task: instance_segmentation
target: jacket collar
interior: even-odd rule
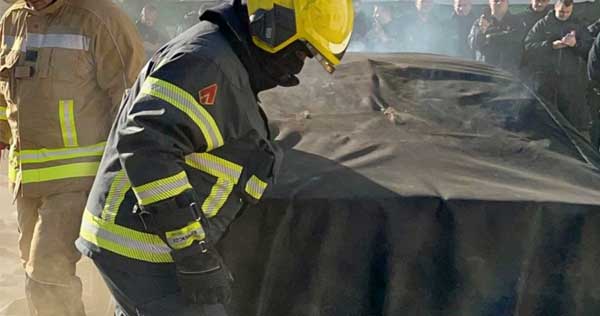
[[[56,12],[61,9],[64,5],[66,1],[67,0],[55,0],[54,2],[47,7],[41,10],[34,10],[26,5],[25,4],[24,8],[33,15],[41,16],[46,15],[52,14]]]
[[[224,35],[242,64],[246,69],[249,76],[251,86],[257,98],[259,92],[275,87],[279,84],[271,78],[265,70],[269,63],[264,61],[270,58],[270,54],[264,52],[253,44],[250,34],[249,27],[249,20],[246,5],[240,0],[233,0],[233,3],[225,3],[206,11],[200,16],[200,20],[208,21],[218,25],[221,32]]]

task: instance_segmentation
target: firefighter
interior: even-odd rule
[[[118,315],[222,315],[231,295],[232,277],[215,247],[233,220],[247,204],[257,203],[277,176],[282,154],[271,140],[265,115],[257,103],[257,93],[278,86],[294,86],[300,82],[296,76],[301,70],[307,57],[315,57],[329,73],[339,63],[349,42],[353,24],[352,0],[248,0],[246,4],[238,0],[203,12],[200,22],[163,46],[142,70],[136,82],[123,101],[118,117],[108,139],[107,147],[87,204],[77,245],[80,251],[93,259],[116,300]]]
[[[6,11],[0,23],[0,141],[5,148],[10,143],[9,160],[9,186],[17,205],[19,232],[19,250],[26,273],[26,293],[32,315],[85,315],[81,300],[81,282],[75,275],[75,266],[81,256],[73,244],[77,237],[86,200],[99,164],[110,128],[125,89],[132,85],[144,61],[143,47],[133,24],[126,15],[108,0],[18,0]]]

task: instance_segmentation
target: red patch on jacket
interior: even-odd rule
[[[199,91],[199,99],[201,104],[204,105],[214,105],[215,103],[217,93],[218,89],[218,85],[217,84],[213,84],[200,90]]]

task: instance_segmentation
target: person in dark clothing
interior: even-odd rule
[[[523,22],[525,31],[524,36],[526,36],[529,31],[534,26],[536,22],[545,17],[552,8],[549,4],[550,0],[532,0],[526,11],[523,12],[517,15]],[[539,72],[543,67],[547,67],[549,65],[535,56],[528,56],[523,50],[521,62],[521,77],[525,83],[535,88],[536,90],[537,84],[535,74]]]
[[[545,17],[536,23],[525,38],[524,48],[527,55],[538,60],[543,60],[548,66],[541,68],[536,75],[539,86],[537,90],[538,94],[554,106],[579,130],[585,134],[588,132],[591,119],[586,100],[585,62],[592,43],[592,39],[585,25],[571,15],[574,7],[573,0],[558,0],[554,7]]]
[[[592,121],[592,126],[590,136],[592,144],[596,149],[600,149],[600,29],[598,22],[596,22],[587,29],[595,33],[595,39],[588,55],[587,66],[587,73],[590,85],[589,93],[589,97],[590,113]],[[592,27],[596,25],[596,29]]]
[[[468,37],[472,26],[477,17],[477,16],[472,9],[472,0],[454,0],[453,11],[452,15],[448,23],[444,23],[447,28],[446,36],[447,48],[447,54],[468,59],[475,59],[475,53],[471,48],[469,44]]]
[[[516,15],[522,20],[524,26],[527,33],[534,25],[538,21],[546,16],[548,12],[553,8],[549,5],[550,1],[548,0],[532,0],[526,11],[522,12]]]
[[[141,37],[142,38],[147,57],[150,58],[154,53],[157,50],[165,43],[168,41],[168,37],[162,34],[156,27],[156,22],[158,19],[158,12],[157,8],[151,5],[146,5],[142,10],[140,14],[140,19],[136,22],[136,26]]]
[[[481,17],[474,22],[469,35],[469,42],[470,46],[476,53],[477,60],[482,61],[497,66],[513,73],[517,73],[520,64],[521,48],[524,31],[524,26],[521,20],[517,16],[510,13],[508,0],[489,0],[489,10],[485,10]]]

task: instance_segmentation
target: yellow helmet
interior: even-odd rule
[[[352,0],[247,0],[247,5],[253,42],[260,48],[271,53],[276,53],[297,40],[305,42],[308,48],[330,74],[335,70],[334,66],[339,63],[349,43],[353,27],[354,13]]]

